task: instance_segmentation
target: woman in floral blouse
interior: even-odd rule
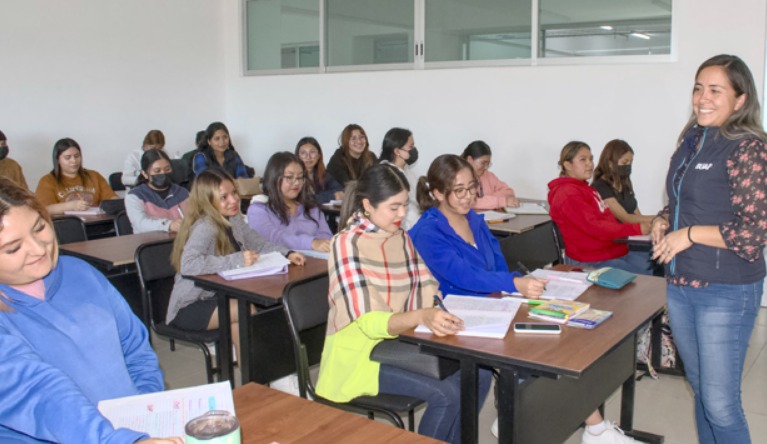
[[[697,71],[692,97],[693,114],[681,134],[678,148],[672,157],[666,182],[669,205],[653,222],[654,257],[666,264],[668,305],[672,331],[690,383],[694,392],[697,427],[700,443],[751,443],[741,400],[741,380],[746,352],[762,295],[765,272],[765,261],[762,253],[767,233],[767,204],[765,200],[767,172],[767,135],[762,128],[759,103],[752,75],[743,61],[736,56],[718,55],[704,62]]]

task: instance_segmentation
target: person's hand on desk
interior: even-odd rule
[[[295,265],[302,266],[305,264],[305,256],[301,253],[295,252],[291,252],[287,257],[291,262],[291,263]]]
[[[257,261],[259,257],[259,253],[257,251],[247,250],[242,251],[242,252],[244,260],[244,266],[247,267],[252,265]]]
[[[81,199],[79,200],[75,200],[67,202],[67,207],[64,211],[83,211],[88,209],[89,205],[87,201]]]
[[[134,444],[184,444],[184,439],[177,437],[173,437],[169,438],[152,438],[138,441]]]
[[[510,196],[506,198],[506,206],[508,207],[517,208],[520,206],[520,202],[517,198],[513,196]]]
[[[514,284],[518,291],[525,297],[531,299],[539,299],[545,290],[545,287],[548,280],[536,278],[531,276],[523,277],[519,276],[514,278]]]
[[[455,335],[459,330],[464,330],[463,321],[458,317],[440,308],[434,307],[436,308],[430,308],[418,310],[421,314],[421,319],[419,323],[428,327],[435,335],[440,336]]]
[[[311,245],[312,250],[320,252],[329,252],[330,250],[330,240],[326,239],[313,239]]]
[[[670,262],[675,255],[689,248],[692,244],[689,239],[688,234],[689,227],[685,227],[671,232],[662,237],[660,241],[655,243],[653,247],[653,252],[652,259],[656,259],[661,263],[666,264]]]

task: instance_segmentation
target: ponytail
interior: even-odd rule
[[[421,212],[423,212],[433,207],[437,207],[439,203],[433,196],[426,176],[421,176],[418,180],[416,187],[416,196],[419,208]]]

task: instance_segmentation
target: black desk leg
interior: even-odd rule
[[[499,371],[500,374],[497,382],[498,386],[498,401],[499,443],[515,443],[518,441],[515,433],[514,422],[516,403],[517,377],[513,370],[501,368]]]
[[[221,331],[218,352],[220,355],[221,368],[220,369],[220,380],[229,380],[231,386],[234,388],[234,374],[231,351],[232,351],[232,342],[230,325],[231,323],[231,318],[229,310],[229,297],[225,294],[221,293],[217,293],[218,297],[218,309],[219,327]]]
[[[633,425],[634,404],[635,396],[636,380],[633,374],[623,383],[622,389],[621,398],[620,426],[626,433],[629,436],[641,441],[656,444],[662,444],[665,438],[662,436],[640,431],[634,430]],[[636,368],[636,335],[634,335],[634,350],[633,354],[634,360],[634,364],[632,368]]]
[[[250,313],[250,303],[241,298],[238,298],[238,319],[240,342],[240,358],[239,363],[241,375],[241,384],[243,385],[251,381],[251,352],[252,348],[250,344],[252,339],[250,335],[252,329],[248,327],[251,320]]]
[[[469,360],[460,360],[461,384],[461,442],[464,444],[474,444],[478,442],[478,393],[477,386],[478,382],[477,373],[477,364]]]

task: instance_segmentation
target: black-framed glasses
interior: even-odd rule
[[[282,176],[282,179],[288,183],[292,184],[293,183],[302,183],[307,179],[303,176]]]
[[[473,196],[478,194],[479,190],[479,184],[475,183],[465,188],[462,187],[453,189],[452,192],[456,198],[461,199],[465,198],[467,196],[467,192]]]

